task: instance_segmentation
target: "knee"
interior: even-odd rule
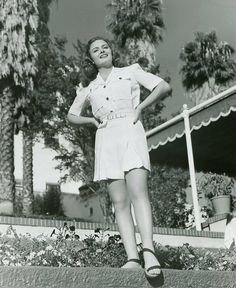
[[[119,199],[121,200],[117,200],[113,202],[114,208],[116,213],[117,212],[122,211],[127,209],[131,207],[130,206],[131,203],[129,199]]]

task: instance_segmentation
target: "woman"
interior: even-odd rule
[[[80,87],[77,91],[77,96],[68,113],[68,120],[75,124],[94,124],[97,128],[95,146],[95,162],[94,181],[106,180],[110,197],[114,206],[116,219],[128,259],[123,268],[140,268],[140,262],[137,249],[133,219],[131,213],[131,203],[132,203],[143,246],[143,253],[145,264],[145,272],[150,277],[157,277],[161,272],[160,265],[154,253],[151,208],[148,195],[147,184],[147,178],[150,165],[147,143],[144,129],[139,119],[143,109],[166,96],[170,91],[169,85],[163,80],[157,76],[142,70],[138,63],[122,68],[114,67],[111,47],[108,41],[97,36],[88,42],[87,49],[88,65],[85,69],[85,73],[93,79],[86,87]],[[80,114],[86,102],[91,104],[94,117],[85,117]],[[140,84],[153,92],[140,104]]]

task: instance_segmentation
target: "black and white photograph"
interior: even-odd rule
[[[236,0],[0,0],[0,288],[7,288],[216,288],[236,288],[236,50]]]

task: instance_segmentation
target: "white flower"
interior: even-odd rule
[[[48,246],[47,246],[45,250],[48,251],[54,250],[52,249],[54,248],[50,245]]]
[[[27,256],[28,259],[31,260],[35,257],[36,253],[35,252],[31,252],[30,255]]]
[[[44,258],[42,261],[43,266],[44,265],[48,264],[46,260]]]
[[[2,262],[4,265],[9,265],[10,261],[7,259],[3,259]]]
[[[5,251],[5,253],[8,257],[9,256],[11,255],[9,251]]]
[[[41,255],[45,254],[45,251],[42,250],[38,252],[37,255],[37,256],[41,256]]]

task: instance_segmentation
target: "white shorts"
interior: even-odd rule
[[[107,120],[106,125],[98,129],[96,133],[95,146],[95,158],[94,177],[94,181],[113,179],[124,179],[125,173],[131,169],[144,167],[145,169],[150,170],[150,162],[145,131],[140,120],[135,124],[133,124],[133,114],[128,114],[124,117]]]

